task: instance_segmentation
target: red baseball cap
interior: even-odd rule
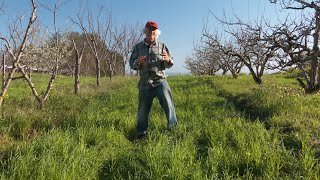
[[[158,29],[158,26],[156,22],[152,21],[148,21],[145,26],[146,27],[151,28],[149,27],[153,27],[157,29]]]

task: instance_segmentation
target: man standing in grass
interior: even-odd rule
[[[166,80],[166,76],[164,70],[173,66],[173,61],[170,53],[168,49],[165,44],[157,40],[160,33],[157,23],[152,21],[148,21],[145,26],[143,31],[145,35],[145,39],[141,43],[136,44],[131,55],[130,60],[130,67],[135,70],[139,71],[140,78],[138,88],[139,86],[139,94],[138,117],[136,131],[137,129],[137,138],[142,139],[146,138],[147,134],[149,113],[151,108],[154,97],[157,97],[166,115],[167,121],[167,126],[170,131],[177,126],[177,120],[174,105],[173,99],[170,88]]]

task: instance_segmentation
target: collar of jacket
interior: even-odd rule
[[[144,44],[148,46],[149,44],[146,42],[146,37],[144,40]],[[156,40],[151,44],[150,45],[155,45],[157,42],[157,40]]]

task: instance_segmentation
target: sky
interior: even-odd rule
[[[165,43],[174,57],[174,65],[171,69],[167,70],[167,74],[187,74],[188,70],[185,67],[184,62],[187,56],[192,56],[193,47],[195,43],[198,43],[201,37],[203,27],[207,22],[211,30],[219,29],[223,26],[218,22],[209,11],[213,12],[216,16],[221,17],[225,15],[228,19],[232,20],[236,15],[246,21],[253,21],[261,18],[262,16],[266,18],[277,18],[276,7],[267,0],[161,0],[157,1],[139,0],[88,0],[87,4],[85,0],[68,0],[58,11],[58,27],[62,28],[71,26],[71,22],[68,17],[74,17],[79,10],[80,4],[85,5],[93,11],[102,5],[107,10],[111,11],[115,23],[120,25],[123,24],[141,24],[138,28],[142,29],[146,22],[150,20],[157,22],[161,34],[158,40]],[[5,5],[5,14],[0,16],[1,27],[0,28],[0,33],[5,34],[7,30],[3,29],[19,14],[26,18],[26,22],[30,14],[30,0],[3,0]],[[53,22],[52,17],[43,7],[39,6],[38,15],[42,22]],[[42,3],[47,4],[52,7],[54,3],[62,0],[41,0]]]

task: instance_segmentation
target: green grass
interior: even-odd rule
[[[320,130],[320,98],[319,94],[305,95],[291,76],[278,74],[265,76],[263,85],[256,85],[250,76],[243,75],[236,79],[226,76],[183,76],[169,77],[168,81],[172,90],[179,124],[175,131],[167,131],[165,116],[158,102],[155,98],[150,116],[148,140],[142,141],[135,140],[135,130],[138,98],[137,77],[115,77],[111,83],[108,78],[102,78],[101,87],[96,87],[94,77],[81,78],[81,89],[79,95],[73,95],[73,79],[69,77],[59,76],[44,108],[40,110],[26,83],[20,79],[13,82],[1,111],[0,126],[0,179],[302,179],[320,179],[320,173]],[[45,90],[48,76],[35,74],[33,78],[36,86],[40,92]]]

